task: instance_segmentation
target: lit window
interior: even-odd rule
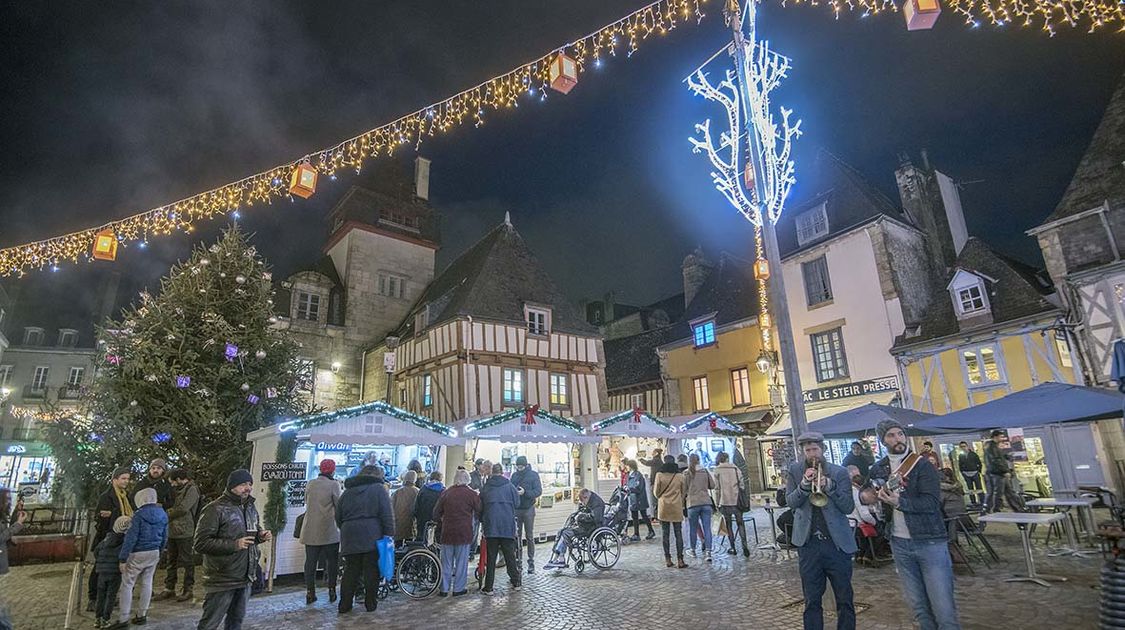
[[[987,309],[980,284],[958,290],[958,304],[961,314],[970,314]]]
[[[707,377],[702,377],[693,378],[693,388],[695,408],[696,412],[708,411],[710,409],[708,388]]]
[[[550,374],[550,405],[555,406],[564,407],[569,405],[568,388],[568,376],[565,374]]]
[[[44,391],[47,386],[47,382],[49,374],[49,367],[45,366],[40,366],[35,368],[32,384],[32,391]]]
[[[504,405],[515,405],[522,404],[524,400],[523,375],[522,370],[506,368],[503,371],[503,387],[502,391],[503,401]]]
[[[529,334],[544,336],[550,333],[550,311],[543,309],[525,307],[525,316]]]
[[[701,347],[715,343],[715,325],[713,320],[693,325],[693,339],[695,347]]]
[[[996,384],[1005,382],[1005,378],[1002,372],[999,362],[997,346],[988,345],[963,350],[962,354],[967,378],[971,386]]]
[[[303,292],[298,293],[296,318],[309,321],[319,321],[320,295]]]
[[[811,307],[829,301],[833,298],[825,255],[802,264],[802,272],[806,293],[807,305]]]
[[[836,328],[831,330],[811,335],[813,354],[817,381],[821,382],[848,377],[848,372],[841,328]]]
[[[795,220],[796,222],[798,245],[802,246],[828,234],[828,226],[825,203],[817,207],[797,215]]]
[[[750,404],[750,387],[749,372],[747,368],[740,368],[731,371],[731,376],[733,406],[746,405]]]
[[[1069,368],[1073,368],[1073,362],[1071,354],[1069,342],[1066,333],[1061,330],[1056,330],[1054,337],[1055,346],[1059,356],[1062,367]]]
[[[422,378],[422,403],[423,407],[428,407],[432,406],[433,399],[432,396],[432,375],[426,373]]]
[[[79,387],[82,383],[85,367],[71,367],[68,375],[67,384],[71,388]]]

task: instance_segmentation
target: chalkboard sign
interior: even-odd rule
[[[307,481],[302,480],[300,481],[289,481],[287,489],[287,507],[303,507],[306,503],[306,491]]]
[[[262,464],[261,475],[261,481],[264,482],[278,480],[284,481],[299,480],[305,480],[307,472],[307,467],[305,463],[268,462]]]

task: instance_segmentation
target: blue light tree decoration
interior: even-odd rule
[[[770,274],[770,268],[780,270],[780,261],[774,229],[795,180],[795,165],[790,156],[793,142],[801,135],[800,121],[792,121],[792,111],[780,106],[777,117],[771,108],[770,95],[788,74],[791,60],[770,50],[768,41],[756,39],[756,0],[748,0],[741,9],[738,0],[726,0],[724,17],[732,30],[733,41],[705,62],[685,80],[692,92],[722,105],[727,113],[728,129],[720,131],[717,140],[712,132],[710,119],[695,125],[697,136],[689,138],[694,153],[705,153],[715,169],[710,173],[714,186],[754,228],[756,257],[755,270],[759,293],[759,324],[762,346],[757,365],[761,371],[772,373],[776,385],[780,366],[798,366],[782,273]],[[785,395],[794,439],[807,428],[798,369],[785,370]],[[725,70],[721,81],[714,83],[703,70],[725,51],[734,59],[734,69]],[[776,328],[778,353],[774,353],[773,324]],[[770,317],[770,303],[777,321]]]

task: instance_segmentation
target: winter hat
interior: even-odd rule
[[[528,466],[528,461],[526,456],[521,455],[517,457],[516,462],[515,462],[517,466]]]
[[[134,497],[134,501],[138,509],[144,505],[155,504],[157,500],[157,494],[154,488],[142,488],[141,490],[137,491]]]
[[[807,443],[820,443],[823,447],[824,439],[823,434],[815,431],[806,431],[799,436],[797,441],[798,445],[803,445]]]
[[[124,475],[132,475],[132,469],[126,466],[122,466],[115,469],[112,474],[111,479],[115,479]]]
[[[245,483],[252,483],[253,479],[251,473],[245,469],[238,469],[231,472],[228,477],[226,485],[226,490],[231,490],[236,487]]]
[[[165,460],[161,458],[155,458],[150,462],[149,466],[150,470],[153,466],[158,466],[166,471],[168,468]]]
[[[333,475],[336,469],[336,463],[334,459],[326,458],[320,462],[319,466],[319,470],[321,474],[326,475]]]
[[[892,419],[888,419],[882,421],[877,424],[876,429],[877,438],[880,443],[883,443],[885,434],[891,429],[896,428],[903,430],[905,433],[905,427],[900,423]]]
[[[412,470],[408,470],[403,473],[401,478],[402,482],[406,485],[412,485],[416,483],[417,479],[417,473]]]
[[[116,519],[113,525],[113,532],[120,534],[124,534],[130,527],[132,519],[131,517],[122,515]]]

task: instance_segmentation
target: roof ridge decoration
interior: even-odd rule
[[[676,427],[650,414],[640,407],[636,407],[633,409],[624,411],[608,417],[592,424],[590,428],[591,432],[596,433],[622,421],[629,420],[639,423],[643,417],[673,433],[678,432]]]
[[[549,412],[538,405],[518,407],[505,410],[491,416],[474,421],[466,425],[463,430],[466,437],[472,437],[468,434],[508,422],[523,415],[525,424],[535,424],[539,420],[543,420],[581,435],[586,435],[584,428],[578,423],[572,420]]]
[[[379,412],[419,427],[447,437],[456,437],[456,430],[449,426],[435,421],[431,419],[397,407],[380,400],[349,407],[306,415],[278,424],[279,431],[284,432],[307,429],[332,423],[340,420],[354,417],[373,412]]]

